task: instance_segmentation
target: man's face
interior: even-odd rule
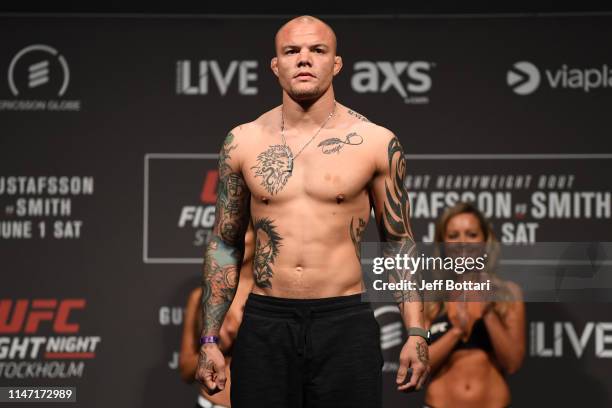
[[[291,22],[280,30],[276,39],[276,48],[277,56],[272,59],[271,67],[277,77],[281,86],[293,99],[300,100],[315,99],[324,93],[330,86],[333,78],[341,69],[342,61],[340,57],[335,55],[335,38],[331,30],[322,23],[316,21],[307,23],[301,22]]]

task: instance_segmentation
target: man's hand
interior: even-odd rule
[[[210,395],[212,395],[224,389],[226,381],[225,366],[225,361],[222,353],[216,344],[206,344],[201,347],[199,357],[195,378],[198,382],[202,384],[206,392]]]
[[[430,370],[428,347],[424,339],[418,336],[410,336],[408,340],[404,345],[400,353],[400,364],[396,380],[398,391],[408,392],[418,390],[422,388],[429,374]],[[410,378],[407,377],[409,367],[412,369]]]

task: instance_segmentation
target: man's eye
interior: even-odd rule
[[[319,53],[323,53],[323,50],[321,49],[315,49],[315,52]]]

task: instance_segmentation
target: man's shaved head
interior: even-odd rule
[[[283,25],[276,34],[275,39],[276,56],[271,59],[271,68],[279,80],[280,85],[287,94],[295,100],[315,100],[330,89],[332,80],[342,67],[342,58],[337,55],[336,35],[331,27],[321,20],[315,17],[304,15],[292,19]]]
[[[315,17],[307,15],[296,17],[284,24],[277,32],[275,38],[275,47],[278,53],[279,48],[287,37],[289,33],[299,27],[301,30],[306,26],[310,26],[315,30],[322,29],[325,36],[329,38],[330,42],[330,46],[334,53],[335,54],[337,50],[337,41],[335,33],[329,25],[323,21]]]

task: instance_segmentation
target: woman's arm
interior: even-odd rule
[[[432,374],[435,374],[440,367],[441,367],[453,350],[455,346],[464,333],[460,328],[454,326],[449,330],[436,341],[429,346],[430,361]]]
[[[447,332],[429,346],[430,363],[432,375],[436,373],[438,369],[442,366],[452,352],[455,346],[464,334],[467,321],[467,312],[464,308],[458,307],[451,317],[449,313],[449,319],[453,325]],[[430,330],[432,321],[428,318],[426,318],[426,325]]]
[[[196,341],[197,338],[196,333],[197,315],[201,301],[201,288],[198,287],[191,292],[186,307],[183,322],[183,332],[181,342],[181,349],[179,355],[179,370],[182,380],[189,383],[193,382],[195,378],[195,374],[198,362],[199,352],[199,345]]]
[[[512,295],[512,298],[517,300],[508,303],[509,308],[503,318],[491,307],[484,313],[483,318],[492,343],[495,355],[503,370],[509,374],[515,373],[521,367],[525,353],[525,308],[522,298],[522,294],[519,286],[512,282],[505,282]]]
[[[252,223],[248,226],[245,238],[245,250],[240,272],[237,290],[231,305],[220,329],[220,341],[219,346],[224,355],[231,355],[231,351],[241,323],[245,304],[254,284],[253,271],[252,265],[254,256],[255,240]]]

